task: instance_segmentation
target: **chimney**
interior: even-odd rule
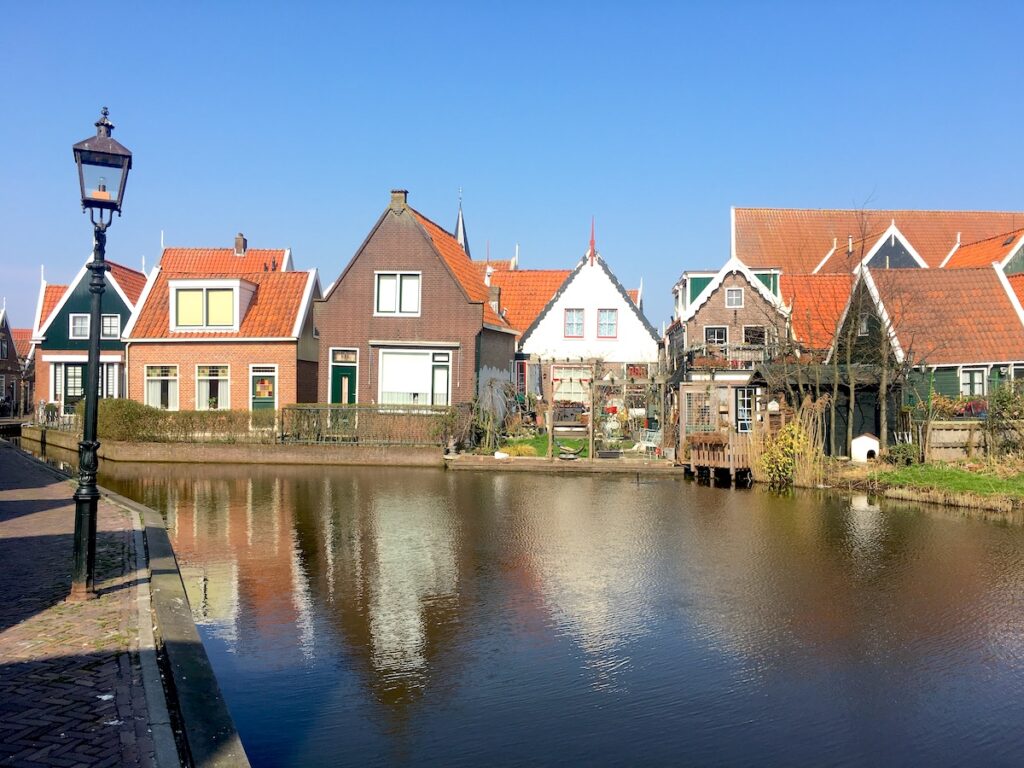
[[[491,286],[491,278],[494,271],[492,266],[488,263],[485,270],[484,282],[486,286]]]
[[[241,256],[245,254],[247,250],[247,241],[242,233],[238,233],[235,238],[234,251],[236,256]]]
[[[390,211],[400,212],[408,207],[407,201],[408,191],[401,189],[392,189],[391,194]]]
[[[495,312],[500,314],[500,293],[501,291],[500,286],[489,286],[488,296],[488,300],[492,308]]]

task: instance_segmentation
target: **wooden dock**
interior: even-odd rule
[[[695,474],[705,470],[713,474],[717,471],[728,471],[730,482],[735,482],[737,472],[750,472],[751,465],[750,434],[734,433],[723,436],[722,442],[702,442],[699,438],[691,441],[689,459],[690,471]]]

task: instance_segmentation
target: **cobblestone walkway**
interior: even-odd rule
[[[73,487],[20,453],[8,444],[0,442],[0,766],[154,766],[154,749],[141,673],[136,578],[134,533],[139,524],[129,512],[102,499],[99,505],[97,560],[97,584],[101,598],[76,604],[64,603],[70,583],[74,521]]]

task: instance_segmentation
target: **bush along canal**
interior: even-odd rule
[[[101,469],[101,483],[164,513],[199,631],[253,765],[724,764],[1022,764],[1024,735],[1018,726],[1024,688],[1024,529],[914,506],[798,491],[790,496],[703,487],[677,479],[450,472],[428,469],[111,464]]]

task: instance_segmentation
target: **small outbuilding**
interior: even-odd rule
[[[878,458],[880,447],[880,443],[879,438],[872,434],[868,433],[864,433],[853,439],[851,449],[851,460],[856,463],[865,463],[870,460]]]

